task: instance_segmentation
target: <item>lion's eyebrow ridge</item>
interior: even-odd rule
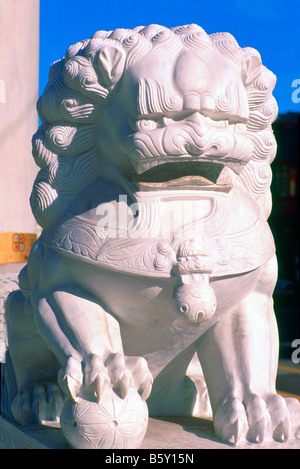
[[[137,106],[137,115],[145,116],[150,115],[163,114],[167,112],[178,111],[182,110],[183,101],[181,97],[177,94],[171,94],[168,89],[161,84],[156,82],[156,80],[152,79],[145,78],[141,78],[138,83]]]

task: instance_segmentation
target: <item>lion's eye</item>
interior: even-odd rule
[[[147,131],[152,130],[157,128],[157,122],[153,121],[155,120],[147,119],[138,119],[140,120],[129,119],[129,123],[131,128],[136,131]]]
[[[187,315],[189,311],[189,309],[190,309],[188,304],[184,303],[182,303],[179,308],[179,310],[182,314]]]

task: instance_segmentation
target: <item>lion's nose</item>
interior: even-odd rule
[[[199,94],[193,93],[188,93],[188,94],[184,96],[183,103],[183,110],[195,111],[199,111],[200,109],[201,103],[201,99]]]
[[[196,313],[195,322],[199,324],[205,319],[205,312],[204,310],[200,310]]]

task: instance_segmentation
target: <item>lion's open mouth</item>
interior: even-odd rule
[[[168,163],[162,164],[139,174],[132,175],[130,178],[131,181],[137,183],[143,187],[148,186],[171,187],[175,185],[188,186],[193,186],[194,185],[206,187],[211,186],[221,186],[225,187],[232,186],[234,175],[233,171],[223,164],[207,162],[203,163],[195,162],[185,162]]]

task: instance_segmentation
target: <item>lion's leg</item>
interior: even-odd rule
[[[145,360],[140,357],[125,357],[123,353],[119,325],[101,306],[86,298],[80,290],[73,286],[48,292],[46,296],[37,286],[32,290],[31,299],[33,306],[34,317],[27,318],[24,314],[24,297],[20,291],[14,298],[14,305],[9,308],[10,340],[10,349],[15,370],[18,377],[18,395],[13,399],[12,410],[14,418],[21,424],[46,420],[56,420],[59,416],[63,402],[57,383],[57,378],[62,392],[75,400],[83,389],[99,399],[104,386],[109,385],[120,397],[125,397],[130,388],[136,389],[145,400],[148,396],[152,385],[152,377]]]
[[[6,302],[6,321],[10,355],[16,378],[17,392],[17,396],[8,396],[13,399],[11,409],[15,420],[22,424],[26,424],[32,421],[53,420],[57,419],[61,411],[63,401],[60,390],[56,383],[59,364],[56,358],[46,345],[38,332],[32,315],[25,312],[25,298],[22,292],[19,290],[11,293]]]
[[[204,375],[213,412],[215,429],[217,434],[225,441],[236,444],[242,436],[246,422],[246,415],[245,410],[242,404],[242,391],[238,377],[237,368],[237,353],[232,342],[232,330],[233,316],[231,312],[221,321],[216,323],[202,338],[197,347],[197,351]],[[219,410],[221,407],[223,410],[221,415]]]
[[[235,337],[235,348],[240,351],[238,365],[239,379],[243,386],[243,401],[247,415],[249,429],[247,435],[248,440],[258,442],[271,437],[277,441],[286,441],[290,433],[290,416],[285,399],[276,393],[276,382],[279,348],[278,331],[273,306],[273,292],[277,278],[277,262],[275,257],[265,265],[258,280],[256,287],[252,293],[241,302],[235,315],[236,322],[239,333]]]
[[[130,387],[135,387],[144,398],[148,397],[151,388],[152,380],[146,361],[140,357],[124,357],[120,331],[117,321],[98,304],[91,300],[86,298],[86,293],[75,287],[67,287],[55,289],[44,296],[35,291],[35,320],[40,333],[61,364],[61,369],[59,373],[59,383],[65,394],[75,399],[83,389],[100,398],[102,388],[109,384],[121,397],[125,397]]]
[[[288,438],[289,430],[289,413],[284,399],[276,393],[275,384],[278,356],[278,342],[276,321],[274,316],[272,295],[277,277],[277,267],[275,257],[262,268],[260,276],[255,287],[249,295],[242,300],[240,304],[211,329],[199,344],[198,353],[203,369],[207,384],[214,415],[214,423],[216,432],[222,439],[235,443],[244,438],[254,442],[259,442],[272,436],[275,440],[283,441]]]

